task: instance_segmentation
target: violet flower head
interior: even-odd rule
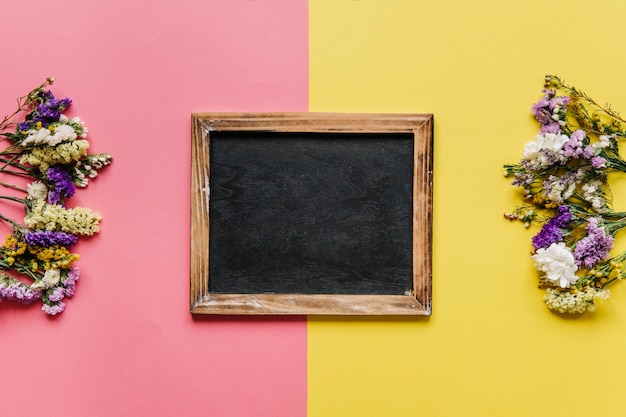
[[[11,282],[0,281],[0,299],[2,298],[18,302],[25,304],[29,304],[36,300],[41,298],[41,292],[33,290],[26,285],[16,280]]]
[[[531,112],[535,118],[540,124],[542,133],[551,133],[556,134],[562,131],[559,121],[563,121],[565,116],[565,106],[569,105],[571,99],[567,96],[561,96],[555,97],[557,91],[553,90],[543,89],[544,97],[539,101],[531,106]]]
[[[567,205],[562,205],[557,208],[557,212],[555,218],[555,223],[556,223],[558,227],[563,228],[567,227],[568,224],[571,220],[571,214]]]
[[[551,112],[549,108],[549,99],[545,96],[538,102],[534,103],[531,107],[531,112],[538,122],[542,125],[548,124],[551,120]]]
[[[69,271],[65,280],[63,284],[65,287],[65,296],[69,298],[73,296],[75,292],[76,285],[80,275],[78,268],[74,268]]]
[[[579,266],[584,265],[587,269],[591,269],[599,262],[608,258],[614,242],[614,238],[606,232],[604,228],[598,225],[598,218],[590,218],[586,227],[587,236],[580,240],[577,244],[573,252],[576,264]]]
[[[598,156],[593,156],[591,159],[591,163],[593,167],[597,169],[600,168],[605,168],[607,160],[605,158]]]
[[[569,140],[565,143],[563,147],[565,156],[570,157],[577,159],[582,156],[584,151],[583,140],[586,136],[585,132],[581,128],[572,133]]]
[[[548,220],[543,226],[539,233],[532,238],[533,245],[535,249],[547,248],[554,243],[560,242],[563,238],[563,233],[562,228],[566,228],[571,219],[571,215],[568,206],[562,205],[558,207],[556,216]]]
[[[49,125],[50,123],[59,121],[60,117],[60,112],[44,103],[37,107],[33,114],[33,122],[41,122],[44,127]]]
[[[563,238],[563,233],[561,229],[554,224],[554,222],[548,221],[544,225],[540,231],[532,238],[533,246],[537,249],[546,248],[555,243],[560,242]]]
[[[28,132],[26,131],[30,130],[31,126],[29,122],[23,121],[24,122],[20,122],[17,126],[17,129],[18,133],[24,132]]]
[[[58,245],[68,248],[75,244],[78,239],[75,235],[63,232],[49,231],[32,231],[24,234],[24,240],[28,245],[33,246],[48,247]]]
[[[47,296],[49,300],[53,302],[57,302],[61,301],[64,297],[65,293],[65,291],[63,287],[56,287],[56,288],[48,290],[47,292]]]
[[[71,197],[75,191],[74,185],[71,174],[64,169],[62,165],[57,164],[50,167],[47,172],[48,180],[53,184],[48,194],[48,199],[51,204],[58,204],[63,197]]]
[[[66,109],[71,105],[72,101],[71,99],[66,97],[67,98],[59,99],[53,98],[51,99],[46,103],[48,107],[52,108],[58,111],[62,111]]]
[[[44,303],[42,306],[42,309],[46,314],[51,315],[56,315],[64,311],[65,307],[65,302],[61,301],[58,302],[50,305]]]

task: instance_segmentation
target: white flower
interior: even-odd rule
[[[553,203],[560,204],[572,196],[574,191],[575,191],[576,185],[575,183],[570,184],[566,189],[564,184],[558,183],[553,184],[548,197]]]
[[[38,129],[32,129],[28,131],[28,135],[26,139],[21,144],[25,146],[32,143],[39,144],[37,143],[42,143],[51,135],[51,131],[45,128]]]
[[[583,184],[581,188],[583,192],[583,199],[591,204],[594,210],[598,213],[605,212],[607,208],[605,200],[602,196],[601,182],[597,180],[592,180],[587,183]]]
[[[540,248],[532,258],[535,262],[535,268],[540,271],[545,273],[545,278],[563,288],[568,288],[579,279],[575,274],[578,268],[571,250],[562,242],[558,243],[554,243],[547,248]]]
[[[49,269],[46,270],[42,279],[34,283],[29,287],[33,290],[42,290],[50,288],[56,285],[60,280],[60,271],[57,269]]]
[[[42,144],[44,143],[50,146],[55,146],[63,142],[75,140],[77,138],[77,134],[72,126],[65,124],[59,124],[54,127],[54,133],[50,130],[46,128],[42,128],[38,130],[31,129],[28,136],[22,143],[23,147],[32,144]]]
[[[79,117],[75,117],[71,119],[71,123],[75,130],[82,139],[86,138],[88,131],[87,127],[85,126],[83,121],[81,121]]]
[[[610,136],[604,135],[600,135],[599,137],[599,141],[592,144],[591,146],[596,149],[600,149],[605,148],[610,146]]]
[[[568,135],[560,134],[544,133],[546,134],[538,134],[535,139],[535,140],[526,144],[522,155],[522,159],[525,160],[538,163],[540,165],[545,166],[550,165],[550,161],[547,159],[546,154],[542,151],[547,150],[557,154],[563,154],[562,150],[564,145],[569,139]]]
[[[26,198],[32,200],[45,200],[48,195],[48,188],[43,182],[39,181],[35,181],[27,185],[27,194]]]

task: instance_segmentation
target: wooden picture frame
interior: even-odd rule
[[[351,114],[329,113],[192,113],[191,207],[190,312],[194,314],[248,315],[431,315],[432,261],[433,147],[433,114]],[[285,294],[263,293],[213,293],[209,290],[210,274],[210,211],[211,139],[214,132],[273,132],[277,133],[302,132],[323,135],[331,133],[379,134],[409,134],[413,136],[412,216],[412,288],[404,294],[315,294],[299,293]]]

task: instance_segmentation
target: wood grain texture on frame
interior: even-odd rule
[[[432,308],[432,242],[433,114],[352,114],[330,113],[192,113],[191,250],[190,309],[191,314],[257,315],[430,315]],[[218,294],[209,292],[209,256],[210,228],[209,215],[210,191],[211,133],[245,131],[254,132],[345,133],[409,133],[413,135],[413,148],[412,267],[413,289],[405,295],[310,294]]]

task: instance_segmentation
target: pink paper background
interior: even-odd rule
[[[74,99],[73,112],[86,122],[93,152],[110,152],[115,162],[85,190],[72,197],[72,204],[90,207],[104,216],[100,235],[79,244],[81,281],[64,314],[50,319],[36,306],[21,307],[7,302],[0,303],[0,417],[59,416],[306,416],[306,320],[302,317],[287,319],[194,318],[188,313],[190,208],[190,114],[194,111],[306,111],[308,85],[307,0],[198,0],[180,1],[110,0],[105,2],[10,0],[1,1],[0,116],[14,110],[15,99],[50,76],[55,76],[54,94]]]

